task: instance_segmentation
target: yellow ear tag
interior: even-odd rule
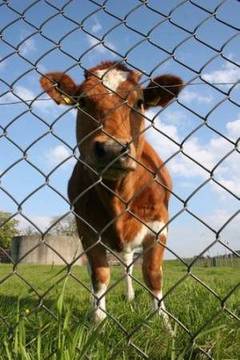
[[[66,104],[71,104],[72,102],[70,98],[66,96],[62,96],[64,101],[65,101]]]

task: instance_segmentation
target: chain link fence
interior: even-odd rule
[[[171,345],[171,358],[199,359],[228,358],[217,350],[222,332],[228,346],[240,340],[239,329],[240,320],[239,295],[239,253],[237,225],[239,210],[239,99],[240,70],[239,63],[239,24],[237,19],[240,9],[239,1],[172,0],[168,2],[133,0],[122,3],[110,0],[56,1],[0,1],[1,22],[0,57],[1,86],[0,103],[0,140],[3,157],[0,166],[1,210],[12,214],[0,222],[2,229],[14,219],[24,223],[40,239],[16,262],[6,248],[1,247],[1,256],[12,265],[3,265],[0,274],[0,288],[2,295],[0,314],[1,326],[11,341],[21,318],[28,324],[26,348],[30,348],[39,341],[39,337],[28,329],[34,328],[34,316],[42,312],[52,321],[57,321],[52,294],[70,278],[79,293],[91,294],[91,289],[81,270],[74,268],[75,263],[86,254],[82,251],[70,262],[46,240],[56,225],[73,212],[66,195],[66,186],[74,161],[79,161],[73,125],[77,105],[57,108],[39,87],[39,78],[50,70],[61,70],[78,78],[87,69],[109,59],[140,72],[143,85],[156,74],[169,72],[182,76],[185,87],[183,93],[165,109],[146,114],[146,135],[157,147],[175,180],[171,197],[174,203],[169,219],[170,235],[166,250],[172,261],[166,261],[166,286],[164,298],[169,306],[167,311],[175,330],[175,338],[162,329],[157,334],[152,330],[160,325],[155,323],[156,311],[146,310],[145,298],[141,295],[134,306],[126,305],[127,318],[133,317],[133,322],[128,323],[123,313],[116,313],[117,306],[123,306],[122,299],[114,295],[126,275],[119,275],[118,267],[106,294],[115,297],[115,307],[110,305],[107,311],[108,319],[120,337],[111,349],[111,335],[108,340],[109,353],[98,357],[76,343],[80,358],[128,358],[160,358],[170,358],[165,349],[160,349],[166,337]],[[65,267],[55,270],[31,267],[30,275],[21,263],[43,244],[63,261]],[[57,197],[63,214],[47,225],[42,226],[43,220],[30,214],[35,211],[32,203],[42,211],[57,208],[51,194]],[[72,315],[75,324],[79,324],[80,318],[86,331],[93,331],[79,309]],[[130,275],[142,294],[150,292],[136,273]],[[119,256],[104,244],[110,254],[113,264],[123,263]],[[43,358],[61,358],[56,348]],[[43,161],[50,161],[51,169],[47,169],[41,160],[46,149],[49,154]],[[234,223],[232,234],[227,240],[224,231]],[[49,335],[46,322],[38,332]],[[17,299],[21,293],[25,293],[22,308]],[[238,358],[238,353],[229,351],[229,359]],[[200,247],[195,244],[201,240],[201,229],[208,231],[202,235],[203,241]],[[10,314],[20,308],[19,316],[12,318]],[[186,174],[194,176],[194,181],[187,183]],[[7,309],[4,298],[16,308]],[[183,215],[193,220],[179,223]],[[167,120],[174,119],[168,127],[160,118]],[[224,258],[225,264],[218,268],[218,260]],[[16,293],[7,292],[13,286],[20,291]],[[202,311],[199,322],[193,313]],[[206,147],[195,139],[201,135]],[[142,257],[142,251],[138,251],[136,262]],[[171,233],[178,240],[171,244]],[[101,339],[101,330],[93,335]],[[159,346],[159,356],[152,351]],[[30,170],[24,176],[25,164]],[[219,288],[219,280],[227,286]],[[42,289],[38,277],[43,277]],[[204,269],[210,269],[208,277]],[[34,302],[28,300],[34,295]],[[65,169],[65,176],[60,170]],[[161,146],[156,142],[157,136]]]

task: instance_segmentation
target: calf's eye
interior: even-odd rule
[[[78,107],[81,109],[85,109],[86,107],[86,99],[83,97],[79,97],[77,103],[78,103]]]

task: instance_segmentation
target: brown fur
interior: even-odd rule
[[[166,237],[162,235],[159,238],[160,243],[156,243],[156,239],[152,236],[148,236],[143,245],[143,260],[142,267],[144,279],[146,284],[152,292],[157,294],[162,288],[162,265],[164,253],[164,246],[166,243]]]

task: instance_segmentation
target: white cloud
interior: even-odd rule
[[[237,179],[232,173],[232,178],[230,180],[224,179],[225,178],[220,179],[220,183],[229,190],[238,196],[240,196],[240,191],[239,176]],[[220,189],[218,186],[217,191],[221,190]]]
[[[183,122],[185,125],[187,120],[186,114],[182,111],[176,110],[174,110],[167,108],[162,112],[160,116],[164,123],[169,124],[177,125],[177,127],[182,126]]]
[[[112,50],[107,49],[104,45],[101,44],[99,40],[88,34],[85,36],[87,37],[87,41],[90,47],[97,45],[93,50],[101,54],[110,53],[108,52]],[[94,20],[94,24],[92,25],[91,32],[92,34],[98,36],[96,37],[100,37],[99,33],[100,33],[103,28],[97,17],[95,16],[93,20]],[[104,40],[105,44],[111,49],[115,51],[116,51],[116,46],[111,42],[107,40]],[[112,56],[115,56],[114,52],[113,54],[112,52]]]
[[[213,137],[208,142],[202,143],[197,136],[192,137],[184,143],[183,148],[184,153],[188,155],[209,170],[212,170],[217,163],[230,151],[234,149],[233,145],[221,137]],[[239,177],[240,179],[239,153],[235,151],[235,152],[225,159],[215,170],[216,179],[223,185],[237,195],[240,195],[240,186]],[[200,177],[204,179],[210,175],[203,169],[186,156],[179,154],[168,162],[168,167],[172,175],[179,176],[186,178]],[[180,149],[172,141],[161,135],[153,128],[152,128],[146,132],[147,139],[164,160],[168,159],[173,154]],[[156,122],[159,129],[176,141],[179,142],[178,126],[172,125],[168,125],[157,118]],[[226,136],[234,138],[238,138],[240,131],[240,120],[237,119],[226,124]],[[221,188],[216,185],[213,188],[219,192]],[[148,117],[152,117],[153,112],[151,111],[147,113]]]
[[[228,82],[233,83],[239,80],[240,80],[240,67],[237,66],[231,63],[228,62],[222,66],[220,70],[216,70],[212,72],[204,74],[203,77],[203,78],[209,82],[230,83]]]
[[[149,142],[149,143],[153,145],[155,150],[157,151],[164,160],[168,158],[174,153],[178,150],[178,146],[172,141],[163,135],[158,131],[152,127],[146,131],[145,134]],[[165,134],[166,134],[171,138],[178,142],[179,138],[178,134],[177,127],[173,125],[163,123],[158,116],[154,122],[159,130]],[[152,119],[155,115],[154,111],[150,110],[148,111],[147,111],[145,115],[150,119]],[[148,126],[149,124],[147,121],[146,125]]]
[[[222,138],[212,138],[207,144],[201,144],[198,138],[195,137],[188,141],[187,141],[185,146],[183,146],[184,152],[189,155],[209,170],[212,170],[215,165],[230,151],[233,149],[233,145]],[[215,178],[223,185],[237,195],[240,196],[240,184],[239,180],[240,176],[240,167],[236,164],[239,164],[239,153],[235,152],[230,156],[228,157],[215,169]],[[192,161],[185,156],[181,156],[170,161],[169,165],[173,174],[187,178],[196,176],[204,178],[209,177],[209,174],[198,166],[194,166]],[[222,188],[215,184],[213,187],[215,191],[222,191]]]
[[[30,38],[29,38],[23,42],[19,48],[20,54],[24,56],[25,56],[32,52],[37,50],[35,42],[35,41],[32,37]],[[23,37],[20,38],[23,40]]]
[[[14,85],[13,91],[6,94],[0,98],[0,103],[5,103],[19,101],[19,99],[17,96],[19,96],[24,101],[33,99],[36,95],[34,95],[32,91],[22,86],[18,85],[16,85],[15,87]],[[16,97],[13,93],[14,93],[17,95]]]
[[[95,45],[100,44],[92,50],[96,50],[98,52],[103,54],[110,51],[110,50],[105,47],[105,46],[101,44],[100,43],[99,40],[96,39],[90,35],[85,35],[87,36],[87,40],[90,47],[94,46]],[[116,49],[115,45],[111,42],[105,40],[105,42],[108,47],[109,48],[115,51]]]
[[[231,122],[228,122],[226,126],[228,133],[229,137],[235,140],[237,140],[240,136],[240,118],[236,120]]]
[[[15,85],[13,89],[13,92],[10,92],[1,97],[0,98],[0,103],[8,103],[17,102],[22,100],[26,101],[30,100],[31,101],[37,97],[36,101],[34,101],[32,105],[31,104],[33,110],[37,110],[42,112],[43,113],[49,113],[51,110],[51,114],[55,114],[52,112],[57,109],[56,104],[49,97],[49,101],[39,101],[37,100],[42,98],[42,97],[38,97],[39,93],[35,93],[30,89],[24,86],[20,85]],[[42,96],[45,98],[46,98],[46,96]],[[17,96],[13,95],[16,94]],[[30,104],[30,102],[27,103]]]
[[[30,100],[35,98],[36,96],[31,90],[25,87],[18,85],[17,85],[14,90],[14,91],[16,94],[17,95],[22,99],[26,101],[26,100]]]
[[[102,30],[102,26],[98,20],[96,16],[94,18],[94,25],[93,25],[91,30],[93,33],[97,33]]]
[[[65,159],[69,158],[72,154],[68,148],[63,145],[58,145],[54,147],[50,149],[49,149],[46,155],[46,159],[47,159],[49,164],[55,166],[59,164],[65,160]],[[71,159],[62,165],[71,164],[74,162],[74,158]]]
[[[93,46],[97,44],[100,44],[100,42],[96,39],[90,35],[87,35],[88,44],[92,47]],[[98,46],[97,46],[93,49],[96,49],[98,52],[103,53],[107,50],[101,45]]]
[[[240,180],[239,182],[240,176],[239,157],[239,153],[235,151],[235,152],[228,157],[220,166],[216,171],[217,176],[216,176],[220,183],[237,195],[240,196]],[[215,186],[216,191],[220,191],[220,190],[219,186]]]
[[[191,102],[203,103],[208,104],[212,102],[213,98],[210,96],[204,95],[188,89],[184,89],[180,94],[179,96],[179,100],[184,103],[193,103]]]
[[[160,114],[161,118],[164,118],[164,122],[160,120],[158,114],[156,117],[156,111],[152,110],[148,110],[145,114],[148,119],[150,120],[154,120],[154,123],[156,127],[164,133],[166,134],[177,141],[179,141],[179,138],[177,128],[174,123],[179,123],[182,118],[182,116],[180,112],[175,112]],[[168,123],[171,121],[171,124]],[[149,124],[148,122],[147,125]]]
[[[156,117],[155,124],[158,129],[162,132],[170,137],[169,139],[166,137],[153,128],[149,129],[146,133],[147,137],[149,141],[164,160],[168,159],[172,154],[176,153],[179,149],[178,145],[173,142],[170,139],[174,140],[178,143],[180,143],[179,129],[179,125],[167,124],[164,122],[167,120],[161,115],[159,115],[166,120],[165,121],[160,120],[159,117]],[[206,177],[207,174],[202,168],[195,164],[185,156],[181,154],[178,155],[169,161],[168,166],[172,174],[185,177],[190,177],[197,176]],[[185,143],[183,147],[184,152],[192,157],[199,162],[204,164],[204,166],[210,169],[214,166],[214,155],[206,148],[202,145],[197,137],[193,137]],[[154,111],[150,110],[146,114],[150,119],[154,117]],[[169,116],[174,123],[174,114],[169,114]],[[179,117],[177,114],[176,118],[176,122],[179,123]]]

